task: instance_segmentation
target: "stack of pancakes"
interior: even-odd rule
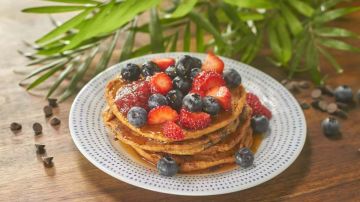
[[[250,126],[251,110],[246,104],[246,92],[242,85],[232,90],[231,89],[232,99],[232,110],[227,112],[223,111],[218,115],[212,119],[211,125],[201,130],[189,130],[183,129],[185,136],[183,140],[179,141],[165,137],[162,133],[160,125],[147,125],[140,128],[136,128],[129,123],[124,115],[120,112],[115,103],[116,92],[123,87],[126,83],[118,77],[108,83],[105,93],[107,106],[103,114],[103,119],[107,127],[111,129],[117,139],[133,148],[146,161],[156,165],[159,159],[165,156],[169,156],[173,157],[179,166],[180,172],[184,173],[202,170],[206,170],[213,167],[218,167],[223,165],[234,164],[235,160],[234,154],[239,148],[246,147],[250,148],[253,143],[253,134]]]

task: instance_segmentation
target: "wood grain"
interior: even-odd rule
[[[71,139],[68,128],[68,115],[73,98],[60,105],[54,114],[62,120],[60,129],[54,129],[44,117],[42,109],[47,103],[43,98],[31,95],[17,85],[22,76],[13,73],[13,69],[23,67],[27,61],[17,54],[16,50],[23,47],[21,40],[33,40],[52,27],[45,16],[37,15],[28,15],[20,13],[20,9],[29,6],[33,6],[36,2],[26,1],[19,1],[3,0],[0,9],[0,42],[1,46],[0,65],[0,201],[143,201],[251,201],[360,201],[360,151],[360,112],[359,107],[349,112],[349,120],[341,120],[342,128],[342,138],[335,140],[327,139],[321,132],[320,122],[328,115],[311,109],[305,111],[308,127],[308,137],[304,148],[297,160],[284,172],[270,181],[253,188],[239,192],[217,196],[201,197],[193,197],[177,196],[153,192],[127,184],[111,177],[95,167],[80,154]],[[355,90],[360,89],[360,59],[359,54],[333,52],[339,62],[345,69],[343,74],[337,75],[327,63],[323,63],[323,71],[329,74],[328,83],[334,86],[342,84],[347,84]],[[47,154],[54,157],[55,167],[51,169],[45,169],[35,153],[34,143],[46,143]],[[260,57],[252,64],[279,80],[285,78],[285,73],[272,67]],[[339,26],[349,28],[360,34],[360,13],[351,15],[343,20],[336,22]],[[40,122],[44,127],[44,134],[38,137],[34,137],[31,127],[35,121]],[[9,129],[9,124],[14,121],[19,121],[23,126],[22,132],[14,135]],[[303,91],[295,96],[302,101],[311,102],[310,91]],[[348,41],[360,47],[359,41]],[[307,78],[305,74],[299,78]]]

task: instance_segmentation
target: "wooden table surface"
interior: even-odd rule
[[[153,192],[124,183],[106,174],[98,169],[82,156],[73,143],[68,128],[68,115],[73,98],[61,104],[54,114],[62,120],[60,129],[54,129],[43,116],[42,108],[48,103],[42,98],[28,94],[25,90],[18,86],[18,81],[24,76],[15,74],[13,70],[23,67],[27,61],[17,54],[16,50],[23,47],[21,40],[32,41],[51,28],[47,16],[21,14],[19,9],[34,5],[38,2],[20,0],[15,3],[11,0],[2,0],[0,8],[0,107],[0,201],[57,201],[61,200],[72,201],[217,201],[360,201],[360,140],[360,113],[359,106],[354,110],[350,111],[348,120],[341,120],[342,130],[342,137],[336,140],[330,140],[323,135],[319,123],[328,115],[312,109],[304,111],[307,120],[308,132],[306,143],[302,152],[295,162],[285,171],[273,179],[254,188],[230,194],[204,197],[195,197],[177,196]],[[323,63],[324,71],[329,74],[328,83],[334,86],[346,84],[356,90],[360,88],[360,54],[334,52],[336,58],[345,69],[344,73],[337,76],[327,63]],[[34,143],[45,143],[48,155],[54,156],[55,167],[51,169],[45,169],[40,160],[35,153]],[[337,25],[349,28],[360,34],[360,13],[349,15],[345,20],[337,21]],[[261,58],[253,64],[277,79],[282,80],[286,75],[279,70],[272,67]],[[40,122],[44,127],[44,134],[38,137],[34,137],[31,126],[35,122]],[[23,126],[22,132],[15,135],[9,129],[9,124],[14,121],[20,122]],[[311,102],[310,91],[303,91],[295,96],[300,100]],[[349,42],[360,47],[359,40]]]

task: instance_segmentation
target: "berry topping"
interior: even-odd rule
[[[144,77],[152,76],[153,75],[157,72],[160,72],[161,70],[154,62],[150,61],[149,61],[145,63],[144,63],[141,68],[141,72]]]
[[[128,111],[129,111],[131,107],[138,106],[148,110],[147,101],[150,95],[150,86],[148,81],[136,81],[129,84],[128,84],[123,87],[119,89],[116,95],[115,102],[120,112],[124,115],[126,115]]]
[[[209,52],[206,59],[205,60],[202,66],[202,70],[205,71],[209,71],[216,72],[220,74],[222,74],[224,67],[224,62],[217,56],[211,52]]]
[[[182,103],[183,107],[187,110],[191,112],[198,112],[202,110],[202,100],[200,95],[193,93],[189,93],[191,94],[188,94],[183,98]]]
[[[191,81],[189,79],[183,78],[179,76],[178,76],[174,78],[172,82],[173,82],[173,85],[174,89],[178,89],[184,93],[184,94],[188,93],[189,89],[190,91],[191,85]]]
[[[225,110],[230,110],[232,107],[232,103],[231,105],[232,98],[230,90],[226,87],[225,86],[221,86],[219,87],[215,87],[209,90],[206,94],[207,96],[211,96],[217,99],[217,100],[221,107]]]
[[[159,124],[163,123],[167,121],[176,121],[178,118],[178,113],[170,107],[168,106],[160,106],[150,110],[148,114],[148,124]]]
[[[190,75],[190,79],[192,80],[202,71],[201,68],[193,68],[192,70],[191,68]]]
[[[144,108],[138,107],[133,107],[128,111],[127,116],[127,118],[130,124],[131,124],[136,127],[140,127],[147,123],[147,112]]]
[[[227,86],[231,88],[232,88],[236,87],[240,85],[242,80],[240,75],[236,70],[232,69],[226,69],[223,74],[223,76]]]
[[[169,176],[173,176],[178,172],[179,168],[177,164],[173,158],[169,156],[164,156],[158,161],[157,166],[158,171],[160,175],[171,177]]]
[[[333,137],[340,134],[340,125],[337,119],[333,117],[329,117],[322,121],[321,126],[324,134],[329,137]]]
[[[247,103],[252,109],[252,115],[263,115],[269,119],[271,119],[272,115],[271,111],[263,105],[262,104],[259,99],[255,94],[251,93],[247,93],[246,98]]]
[[[124,80],[130,81],[134,81],[139,79],[140,73],[140,69],[138,65],[132,63],[128,63],[125,67],[121,69],[121,75]]]
[[[194,90],[201,91],[205,92],[214,87],[224,86],[225,84],[225,82],[221,75],[215,72],[208,72],[202,71],[195,77],[193,81],[192,88]]]
[[[353,95],[352,90],[349,86],[345,85],[341,85],[343,86],[340,86],[336,88],[334,93],[336,101],[345,102],[352,102],[353,98]]]
[[[180,126],[179,126],[175,123],[171,121],[168,121],[164,123],[162,127],[162,131],[165,136],[171,139],[177,140],[181,140],[184,139],[184,133]]]
[[[238,165],[244,168],[250,167],[253,163],[254,159],[254,155],[250,149],[246,147],[243,147],[235,153],[235,160]]]
[[[150,81],[151,91],[153,93],[159,93],[164,95],[172,89],[172,81],[170,77],[166,74],[162,72],[158,73],[157,73],[153,76],[152,76]]]
[[[204,112],[190,112],[185,109],[181,109],[180,113],[180,117],[179,121],[180,125],[188,129],[196,130],[205,128],[210,125],[211,121],[211,119],[210,115]]]
[[[192,68],[200,68],[201,66],[201,62],[199,59],[192,57],[188,55],[183,55],[185,56],[180,57],[176,63],[175,68],[176,66],[176,71],[179,76],[187,77],[189,75]]]
[[[164,71],[169,77],[173,79],[173,77],[174,79],[177,75],[176,71],[175,66],[171,66],[169,67]]]
[[[161,94],[153,94],[149,97],[148,104],[149,108],[152,109],[159,106],[166,105],[167,105],[167,100],[165,96]]]
[[[156,58],[158,59],[153,59],[152,62],[154,62],[162,71],[166,70],[169,66],[171,66],[175,64],[175,59],[171,58]]]
[[[252,128],[255,133],[264,133],[268,130],[269,126],[269,122],[267,118],[263,115],[256,115],[251,118],[251,124]]]
[[[205,96],[203,99],[203,111],[211,115],[215,115],[219,113],[220,109],[220,106],[218,102],[215,97],[209,96]]]
[[[183,94],[180,90],[176,89],[169,91],[166,96],[168,102],[171,107],[176,110],[180,109],[182,105],[183,95]]]

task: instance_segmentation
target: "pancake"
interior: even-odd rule
[[[170,139],[162,135],[161,129],[161,125],[147,125],[140,128],[136,128],[128,122],[126,118],[118,109],[115,103],[116,92],[128,83],[119,78],[115,78],[108,83],[105,90],[105,95],[107,103],[111,111],[117,118],[121,123],[134,132],[140,136],[160,141],[167,143],[179,141],[179,140]],[[203,129],[199,130],[188,130],[184,129],[184,139],[180,141],[198,138],[200,137],[216,131],[228,125],[236,120],[239,116],[242,111],[244,106],[246,102],[246,93],[244,88],[241,84],[239,87],[231,90],[232,98],[232,109],[226,112],[222,111],[217,117],[213,119],[211,125]]]
[[[163,156],[168,155],[172,157],[178,163],[180,173],[184,173],[197,171],[207,169],[218,166],[229,164],[235,165],[235,159],[234,155],[237,150],[243,147],[251,147],[253,143],[253,137],[252,132],[250,128],[248,129],[239,143],[235,145],[229,150],[210,155],[206,154],[200,154],[181,156],[183,155],[171,155],[164,153],[159,153],[151,152],[134,147],[134,150],[143,158],[148,162],[154,165],[158,164],[157,163]]]
[[[251,112],[249,107],[245,107],[241,115],[231,123],[224,127],[218,130],[196,139],[191,139],[178,142],[166,143],[156,140],[140,136],[136,133],[132,131],[119,121],[112,113],[109,108],[104,111],[103,118],[106,124],[120,141],[131,146],[144,150],[156,152],[163,152],[171,154],[184,155],[192,155],[200,152],[204,154],[211,154],[220,151],[225,151],[229,150],[237,144],[250,126],[250,116]],[[221,144],[216,144],[221,141]]]

